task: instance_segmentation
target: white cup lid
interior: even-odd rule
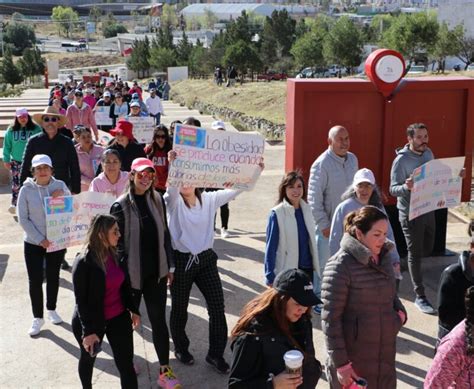
[[[302,364],[302,362],[304,358],[303,354],[298,350],[290,350],[284,354],[284,358],[286,365],[290,368],[299,368]]]

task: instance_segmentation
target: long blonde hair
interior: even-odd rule
[[[90,227],[88,231],[85,243],[85,249],[92,254],[92,258],[101,269],[105,272],[107,267],[105,265],[109,255],[117,262],[116,248],[109,246],[107,236],[109,232],[117,222],[117,218],[111,215],[101,214],[102,215],[97,215],[92,219]]]

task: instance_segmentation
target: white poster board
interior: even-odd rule
[[[168,178],[168,185],[175,187],[190,186],[209,188],[227,188],[251,190],[261,173],[261,169],[259,165],[263,160],[265,141],[260,134],[246,134],[213,130],[178,124],[175,129],[173,150],[177,152],[177,158],[171,163]]]
[[[44,204],[46,217],[47,239],[52,243],[46,251],[51,252],[63,249],[69,247],[83,244],[85,240],[92,218],[98,214],[109,214],[110,208],[116,199],[113,195],[105,193],[89,192],[83,192],[75,196],[47,197],[44,200]]]
[[[147,144],[151,142],[153,137],[153,134],[155,126],[155,119],[149,116],[139,117],[130,117],[130,116],[126,118],[129,122],[133,124],[133,135],[135,139],[136,139],[138,143],[143,143]]]
[[[95,109],[95,117],[96,123],[97,125],[112,126],[112,118],[110,118],[110,106],[96,106]]]
[[[454,157],[452,158],[436,159],[428,162],[413,171],[413,177],[414,185],[411,192],[410,205],[409,220],[412,220],[421,215],[437,209],[446,208],[450,208],[459,205],[461,199],[462,183],[460,173],[464,166],[465,161],[465,157]]]
[[[168,76],[168,82],[172,82],[177,81],[184,80],[188,79],[188,67],[186,66],[182,66],[180,67],[169,67],[167,68]]]

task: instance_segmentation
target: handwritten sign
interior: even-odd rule
[[[109,117],[110,113],[110,106],[96,106],[95,109],[95,117],[96,123],[97,125],[112,126],[112,119]]]
[[[77,195],[57,197],[47,197],[44,199],[46,216],[47,238],[52,244],[48,247],[47,252],[53,252],[69,247],[83,244],[85,240],[92,218],[98,214],[108,214],[111,206],[116,198],[110,194],[93,192],[83,192]]]
[[[138,143],[149,143],[152,141],[155,124],[154,118],[149,116],[145,117],[130,117],[130,116],[126,119],[133,124],[133,135]]]
[[[262,136],[255,134],[246,134],[213,130],[178,124],[175,129],[173,149],[177,152],[177,158],[171,163],[168,179],[168,185],[176,187],[185,186],[190,186],[210,188],[218,188],[229,187],[246,190],[252,189],[261,172],[260,163],[263,159],[265,141]]]
[[[465,162],[465,157],[456,157],[452,158],[448,158],[432,160],[415,169],[413,173],[414,185],[411,193],[409,219],[410,221],[421,215],[437,209],[454,207],[460,203],[462,187],[462,181],[460,174]]]

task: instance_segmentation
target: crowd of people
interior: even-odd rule
[[[350,152],[350,132],[340,125],[329,129],[328,147],[312,164],[308,186],[300,170],[286,173],[279,186],[277,204],[270,210],[262,275],[267,289],[245,305],[235,327],[230,332],[232,359],[229,364],[224,357],[228,336],[223,289],[217,265],[218,254],[213,250],[218,208],[222,219],[221,237],[228,237],[229,203],[242,192],[231,188],[166,187],[169,167],[179,157],[173,148],[174,121],[169,128],[160,122],[163,109],[155,87],[149,87],[150,96],[143,102],[143,91],[136,82],[130,89],[121,81],[94,88],[90,85],[57,85],[52,89],[50,105],[43,112],[31,116],[25,108],[17,108],[15,118],[5,135],[4,164],[12,173],[12,198],[10,212],[15,213],[24,232],[24,252],[33,318],[28,334],[37,337],[44,324],[42,280],[46,277],[46,315],[53,324],[63,323],[56,309],[61,265],[65,260],[66,250],[51,251],[46,229],[44,197],[68,196],[87,191],[112,194],[115,199],[109,213],[93,218],[83,250],[76,257],[72,272],[75,300],[72,328],[80,349],[78,372],[82,387],[91,389],[94,363],[105,335],[113,352],[122,388],[138,387],[133,347],[133,330],[139,326],[142,296],[152,329],[152,340],[159,361],[158,386],[169,389],[183,387],[170,365],[170,336],[173,341],[175,358],[184,365],[195,364],[186,330],[191,289],[194,283],[204,297],[209,317],[209,336],[206,362],[222,374],[229,374],[229,388],[315,388],[322,372],[313,341],[311,312],[320,315],[327,351],[326,376],[331,388],[347,388],[365,383],[369,388],[396,388],[397,380],[395,365],[397,334],[408,319],[406,309],[398,297],[398,282],[402,277],[399,252],[395,246],[393,232],[372,170],[359,168],[357,156]],[[425,388],[471,387],[474,381],[474,239],[470,248],[442,274],[439,290],[439,329],[436,357],[425,381]],[[435,157],[428,147],[428,128],[417,122],[407,128],[407,144],[399,150],[392,166],[390,192],[395,197],[408,250],[408,267],[415,294],[414,305],[425,314],[437,313],[425,295],[421,259],[432,250],[435,229],[433,211],[409,221],[410,194],[413,187],[413,170]],[[148,144],[137,143],[129,117],[144,114],[155,119],[154,133]],[[297,349],[305,356],[300,374],[286,370],[284,353]],[[109,104],[113,126],[100,129],[95,124],[94,107]],[[108,145],[98,145],[99,129],[114,137]],[[169,325],[166,316],[167,288],[172,296]],[[200,127],[200,122],[191,116],[182,123]],[[212,129],[226,130],[222,121],[213,122]]]

